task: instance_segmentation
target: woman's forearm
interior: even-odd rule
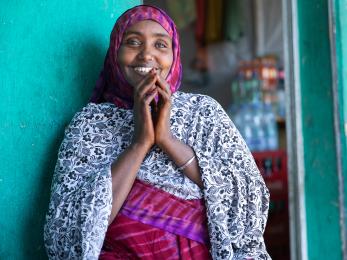
[[[182,166],[191,158],[195,155],[194,151],[191,147],[174,137],[168,139],[158,146],[169,156],[171,160],[173,160],[178,167]],[[200,170],[197,159],[196,157],[190,164],[185,167],[182,171],[185,175],[195,183],[201,188],[203,187]]]
[[[135,144],[131,144],[118,158],[111,166],[112,180],[112,194],[113,198],[111,215],[109,220],[109,224],[114,220],[130,191],[135,180],[138,171],[149,149],[148,147],[137,143]],[[189,146],[174,137],[172,137],[159,146],[170,158],[179,167],[183,165],[191,158],[195,155],[194,150]],[[201,188],[203,188],[203,185],[197,159],[195,159],[181,171],[184,174]]]
[[[149,149],[145,146],[140,144],[131,144],[118,158],[111,166],[112,184],[112,194],[113,198],[111,216],[110,214],[109,224],[114,220],[130,191],[135,180],[138,171]]]

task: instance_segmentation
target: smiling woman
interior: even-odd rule
[[[174,23],[162,10],[149,6],[137,6],[124,13],[118,20],[112,32],[110,45],[105,62],[90,103],[80,112],[76,114],[66,131],[59,153],[53,181],[51,199],[45,227],[45,238],[48,255],[52,259],[229,259],[269,259],[262,237],[266,221],[269,198],[267,188],[243,139],[225,112],[217,102],[208,96],[178,92],[182,75],[179,40]]]

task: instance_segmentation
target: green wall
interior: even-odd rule
[[[339,109],[339,118],[341,123],[340,125],[341,137],[340,137],[342,160],[342,173],[344,180],[344,187],[345,193],[347,190],[347,62],[347,5],[347,0],[335,0],[333,8],[335,8],[336,40],[336,59],[338,82],[337,86]],[[347,199],[345,195],[345,221],[345,226],[347,226],[347,211],[346,213],[347,205]]]
[[[56,0],[44,1],[28,0],[24,1],[0,1],[0,145],[0,259],[45,259],[42,234],[45,213],[49,202],[50,185],[58,148],[62,139],[64,126],[70,121],[72,116],[87,102],[96,79],[102,66],[110,32],[117,17],[125,10],[141,2],[137,0],[105,0],[101,1],[87,0],[60,1]]]
[[[313,260],[330,259],[328,260],[342,259],[342,246],[340,237],[338,187],[337,162],[334,129],[331,58],[329,36],[328,0],[297,0],[298,11],[300,70],[300,76],[302,107],[302,119],[304,147],[305,191],[307,230],[308,259]]]

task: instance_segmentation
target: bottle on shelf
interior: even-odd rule
[[[277,98],[276,109],[276,113],[277,117],[284,119],[285,119],[285,96],[284,75],[284,71],[280,69],[279,74],[278,84],[277,91]]]
[[[252,103],[251,108],[253,118],[252,123],[253,135],[254,151],[263,151],[267,149],[267,145],[265,137],[265,130],[263,117],[264,117],[262,106],[262,103],[258,102],[254,102],[256,103]]]
[[[251,151],[255,151],[257,148],[257,139],[255,134],[256,134],[253,121],[252,109],[249,103],[245,103],[243,107],[243,112],[241,115],[243,118],[243,127],[242,125],[243,131],[243,136],[248,146]]]
[[[265,103],[264,106],[264,117],[265,135],[267,146],[267,150],[277,150],[278,148],[278,132],[276,118],[271,105],[270,103]]]
[[[278,134],[276,117],[279,106],[277,108],[277,86],[279,82],[280,74],[276,66],[276,59],[270,56],[268,57],[258,58],[252,61],[244,61],[240,62],[238,71],[230,87],[232,98],[231,104],[227,110],[228,114],[236,125],[251,151],[257,151],[274,150],[278,149]],[[275,114],[273,110],[273,106],[276,111]],[[279,102],[284,104],[286,102]]]

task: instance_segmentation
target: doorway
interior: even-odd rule
[[[306,259],[306,228],[303,176],[299,174],[303,167],[303,158],[300,144],[302,140],[296,134],[301,127],[300,120],[300,96],[297,89],[295,67],[296,62],[294,58],[298,50],[294,45],[297,25],[295,25],[295,4],[291,1],[263,0],[205,1],[160,1],[145,0],[144,4],[156,5],[166,11],[174,19],[179,30],[182,48],[181,55],[184,71],[181,90],[183,91],[209,95],[218,101],[228,113],[248,144],[271,193],[271,198],[268,223],[264,234],[268,250],[273,259]],[[245,123],[243,116],[249,111],[259,116]],[[249,137],[246,132],[253,132],[259,128],[263,130]],[[262,126],[258,121],[264,121]]]

